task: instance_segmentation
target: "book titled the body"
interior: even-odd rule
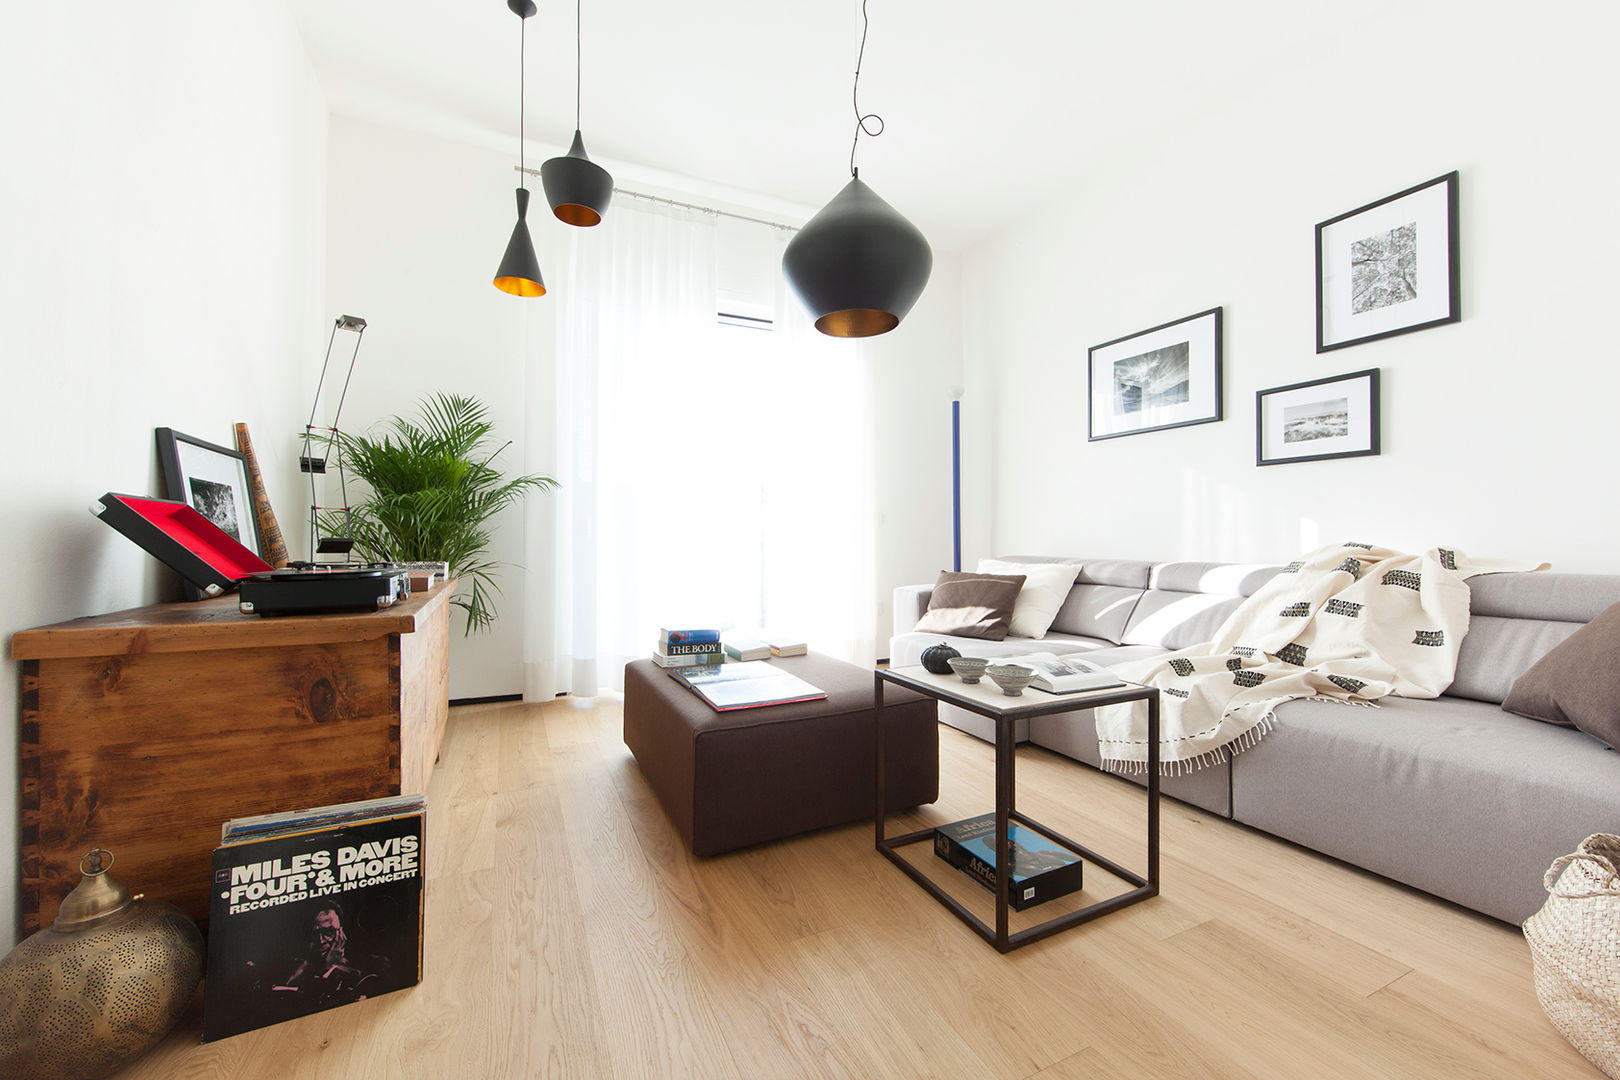
[[[662,654],[670,656],[712,653],[718,653],[723,651],[721,643],[717,640],[704,642],[661,642],[656,646],[656,651]]]
[[[716,629],[703,628],[693,629],[681,629],[661,628],[659,632],[659,641],[660,645],[706,643],[718,643],[720,639],[720,631]]]
[[[671,655],[655,652],[651,658],[658,666],[666,668],[706,667],[721,665],[728,660],[727,654],[721,651],[714,652]]]
[[[1016,822],[1010,822],[1008,832],[1013,871],[1009,884],[1009,906],[1016,910],[1022,910],[1082,888],[1083,864],[1079,855]],[[992,893],[996,890],[995,814],[986,814],[934,828],[935,854],[966,873]]]

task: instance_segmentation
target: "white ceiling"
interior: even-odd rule
[[[1057,190],[1074,190],[1120,140],[1197,121],[1228,71],[1290,54],[1323,31],[1321,20],[1296,0],[1242,0],[1225,6],[1194,0],[969,4],[958,0],[869,0],[870,29],[860,85],[860,105],[887,121],[884,136],[860,139],[861,178],[920,226],[939,250],[961,249]],[[583,0],[584,47],[582,125],[589,153],[605,165],[656,170],[814,210],[846,183],[854,116],[850,94],[861,30],[860,0],[700,0],[680,5],[643,0]],[[519,20],[501,0],[287,0],[334,113],[506,150],[517,156]],[[574,3],[539,0],[539,13],[527,22],[527,132],[530,143],[568,144],[574,124]]]

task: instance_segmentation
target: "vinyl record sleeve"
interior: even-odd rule
[[[422,861],[426,815],[424,811],[255,840],[218,847],[214,854],[202,1039],[211,1041],[416,985],[421,977],[424,901]]]

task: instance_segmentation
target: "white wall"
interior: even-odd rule
[[[1620,287],[1613,185],[1620,156],[1606,132],[1620,85],[1610,54],[1620,16],[1608,0],[1586,0],[1525,16],[1504,6],[1403,5],[1399,21],[1336,19],[1319,51],[1229,71],[1226,92],[1189,101],[1180,116],[1139,116],[1136,137],[1120,145],[1076,145],[1088,164],[1066,193],[966,258],[964,338],[971,431],[974,516],[994,524],[977,532],[969,558],[1014,551],[1157,558],[1280,559],[1346,537],[1412,550],[1443,544],[1477,555],[1546,559],[1563,571],[1614,571],[1613,536],[1620,523],[1611,474],[1620,452],[1612,411],[1620,386],[1608,312]],[[1313,225],[1453,169],[1461,170],[1462,322],[1319,355],[1314,352]],[[1225,422],[1087,443],[1087,347],[1218,305],[1225,306]],[[1383,456],[1256,468],[1254,461],[1255,390],[1372,367],[1383,369]],[[1126,96],[1096,108],[1130,107]]]
[[[524,421],[525,332],[529,309],[549,301],[509,297],[491,283],[516,218],[514,164],[506,154],[334,116],[329,149],[327,301],[331,311],[356,314],[369,320],[339,426],[351,431],[367,430],[397,415],[415,415],[420,399],[437,391],[473,396],[487,405],[497,439],[513,441],[498,459],[508,476],[525,472]],[[450,695],[455,699],[515,694],[521,691],[522,514],[512,507],[494,523],[490,554],[508,566],[498,572],[497,621],[493,630],[465,637],[463,613],[453,608]],[[530,184],[534,198],[528,215],[544,273],[549,213],[536,183]],[[542,461],[528,470],[553,476]]]
[[[892,632],[892,591],[898,585],[933,581],[939,572],[953,567],[951,445],[951,400],[964,381],[960,327],[963,298],[961,258],[955,254],[936,252],[931,279],[913,310],[895,331],[863,342],[874,361],[876,387],[875,484],[877,527],[874,612],[880,656],[887,657],[887,642]],[[964,399],[961,409],[963,431],[969,430],[976,417],[976,400]],[[969,505],[964,491],[964,544],[967,536]]]
[[[3,632],[179,597],[177,578],[86,510],[104,491],[162,494],[152,431],[161,425],[228,446],[235,421],[249,424],[275,505],[287,505],[297,491],[296,462],[264,455],[264,446],[297,427],[316,371],[324,236],[325,104],[291,22],[282,8],[173,0],[163,5],[117,5],[90,13],[62,5],[17,5],[0,40],[0,99],[6,103],[6,164],[0,175],[5,234],[0,239],[0,340],[11,463],[0,475],[7,513],[0,525],[0,564],[8,569]],[[12,939],[18,882],[17,701],[14,689],[2,694],[0,808],[0,947]],[[18,686],[18,664],[7,661],[6,686]]]

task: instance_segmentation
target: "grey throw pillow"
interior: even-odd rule
[[[1555,724],[1574,727],[1616,749],[1620,749],[1620,604],[1612,605],[1549,652],[1514,683],[1501,707],[1512,713]]]
[[[1014,605],[1026,579],[1024,575],[1002,575],[941,572],[934,586],[929,607],[915,627],[915,631],[1003,641],[1009,631]]]

